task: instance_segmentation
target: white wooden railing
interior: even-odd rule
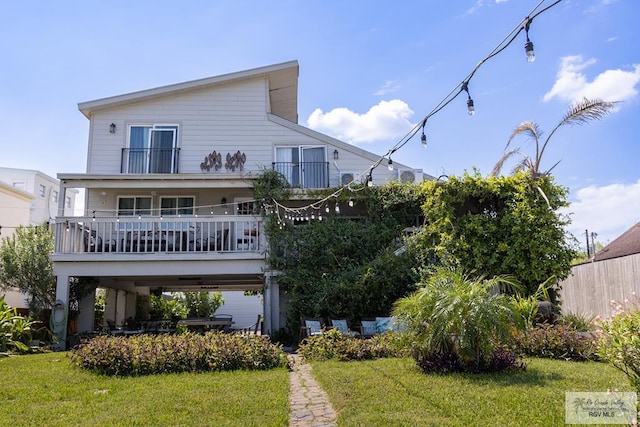
[[[189,217],[125,217],[113,218],[73,217],[57,217],[55,225],[55,253],[61,254],[76,253],[192,253],[215,252],[261,252],[262,221],[260,217],[250,216],[225,216]]]

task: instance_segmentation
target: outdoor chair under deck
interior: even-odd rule
[[[351,326],[347,319],[335,319],[331,318],[330,321],[332,327],[336,329],[344,335],[355,337],[358,337],[362,335],[361,327],[358,326],[356,327]]]
[[[324,322],[322,318],[317,318],[301,317],[301,323],[299,337],[299,342],[308,337],[322,334],[322,329],[324,325]]]

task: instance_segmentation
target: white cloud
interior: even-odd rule
[[[585,229],[598,234],[597,241],[605,244],[611,241],[640,221],[640,179],[636,182],[631,184],[612,184],[604,186],[590,186],[579,189],[575,195],[575,199],[568,208],[564,209],[562,213],[571,213],[572,223],[569,227],[569,231],[577,237],[584,235]]]
[[[554,98],[571,102],[584,98],[598,98],[607,101],[625,101],[638,95],[636,87],[640,81],[640,64],[634,64],[631,72],[620,69],[614,69],[606,70],[595,77],[590,83],[582,70],[596,63],[595,59],[584,60],[581,55],[562,57],[560,66],[555,83],[549,92],[544,95],[543,100],[548,101]]]
[[[411,129],[413,125],[409,120],[413,113],[406,103],[400,100],[395,99],[388,101],[382,101],[372,107],[365,114],[360,114],[343,107],[334,109],[326,113],[319,109],[314,110],[307,120],[307,126],[312,129],[327,134],[344,141],[355,144],[398,139]]]
[[[389,80],[373,94],[377,96],[382,96],[388,93],[396,91],[399,87],[399,86],[395,80]]]

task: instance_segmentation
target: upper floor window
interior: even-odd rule
[[[329,183],[328,178],[328,164],[326,156],[326,147],[301,146],[289,147],[276,147],[275,152],[275,156],[274,169],[280,172],[285,176],[292,187],[313,188],[327,188]]]
[[[54,203],[58,203],[58,191],[54,191],[56,190],[52,191],[52,202]]]
[[[66,197],[65,201],[66,205],[67,208],[71,208],[72,206],[72,198],[70,196],[66,196]]]
[[[188,196],[190,197],[162,197],[160,202],[161,206],[161,215],[165,216],[190,215],[194,215],[194,197]]]
[[[122,171],[126,173],[173,173],[177,172],[177,149],[178,125],[130,125],[129,132],[128,148],[123,151],[123,158]]]
[[[45,185],[40,184],[39,187],[39,193],[38,193],[40,197],[44,198],[46,195],[46,189]]]

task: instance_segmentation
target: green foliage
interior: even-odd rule
[[[473,175],[466,174],[461,178],[451,177],[445,182],[427,181],[423,183],[425,225],[416,238],[416,246],[423,265],[457,263],[464,271],[473,271],[488,277],[511,274],[524,288],[523,294],[527,296],[535,293],[539,286],[553,276],[561,280],[568,276],[575,253],[571,245],[567,242],[564,229],[570,220],[556,211],[566,205],[567,190],[554,184],[551,175],[533,179],[529,174],[521,173],[508,177],[481,177],[477,172]],[[537,188],[543,189],[544,195]]]
[[[38,314],[43,310],[51,307],[55,299],[56,278],[53,273],[53,264],[50,259],[54,246],[53,231],[44,226],[36,227],[18,227],[13,235],[3,238],[0,248],[0,289],[13,288],[30,295],[29,308],[32,313]]]
[[[589,332],[593,331],[596,327],[595,322],[595,316],[585,314],[573,313],[568,313],[562,315],[560,319],[560,323],[569,326],[575,330],[579,332]]]
[[[0,356],[7,355],[9,351],[14,351],[20,353],[25,353],[29,351],[29,347],[32,337],[32,329],[34,322],[29,319],[17,314],[17,310],[7,305],[3,298],[0,297]]]
[[[344,317],[354,320],[388,313],[396,299],[405,295],[413,289],[417,276],[414,270],[415,258],[410,250],[395,256],[393,251],[402,244],[399,238],[402,229],[406,226],[389,217],[376,221],[354,221],[342,218],[332,217],[322,221],[313,221],[307,224],[289,225],[281,228],[273,218],[268,221],[267,230],[271,247],[267,260],[271,269],[283,272],[278,278],[279,285],[290,297],[290,324],[295,329],[300,315],[316,317]]]
[[[266,169],[252,182],[254,198],[257,200],[263,200],[267,201],[276,200],[284,200],[290,198],[290,186],[285,176],[281,173],[272,169]]]
[[[342,334],[336,329],[324,330],[322,334],[313,336],[306,339],[301,343],[297,351],[301,355],[307,360],[327,360],[332,359],[344,361],[367,360],[390,357],[407,357],[408,351],[399,333],[390,332],[378,335],[368,339],[364,339],[356,338]]]
[[[579,332],[569,325],[559,324],[554,325],[546,324],[541,324],[536,327],[516,336],[516,348],[524,355],[537,357],[576,361],[595,360],[599,360],[598,354],[598,347],[593,336],[589,333],[585,333]]]
[[[178,305],[178,300],[173,298],[167,299],[162,294],[158,295],[150,294],[150,306],[149,315],[151,320],[157,320],[179,318],[186,318],[186,311],[183,305]]]
[[[177,301],[177,305],[183,309],[181,311],[185,313],[187,317],[206,317],[213,316],[217,309],[224,304],[224,299],[219,291],[211,293],[204,291],[201,292],[183,292],[174,294],[174,297]]]
[[[288,366],[288,360],[281,348],[270,343],[268,337],[256,336],[243,336],[235,334],[224,334],[216,332],[208,332],[204,334],[187,333],[178,335],[161,334],[157,335],[143,335],[126,337],[100,336],[75,348],[71,355],[72,361],[81,368],[90,370],[100,374],[116,376],[134,376],[164,373],[222,371],[245,369],[250,370],[263,370]]]
[[[411,295],[398,301],[395,305],[394,315],[407,326],[406,331],[413,343],[412,354],[418,362],[426,356],[436,353],[458,357],[475,371],[481,370],[490,364],[492,354],[503,345],[512,341],[512,334],[518,323],[512,297],[498,291],[506,287],[517,289],[517,284],[507,277],[501,276],[489,279],[467,277],[460,269],[440,267],[433,270],[431,276],[421,283],[419,289]]]
[[[618,312],[609,320],[601,323],[602,335],[600,341],[599,353],[602,358],[621,371],[625,374],[635,389],[640,393],[640,310],[636,309],[628,309],[620,308]]]

